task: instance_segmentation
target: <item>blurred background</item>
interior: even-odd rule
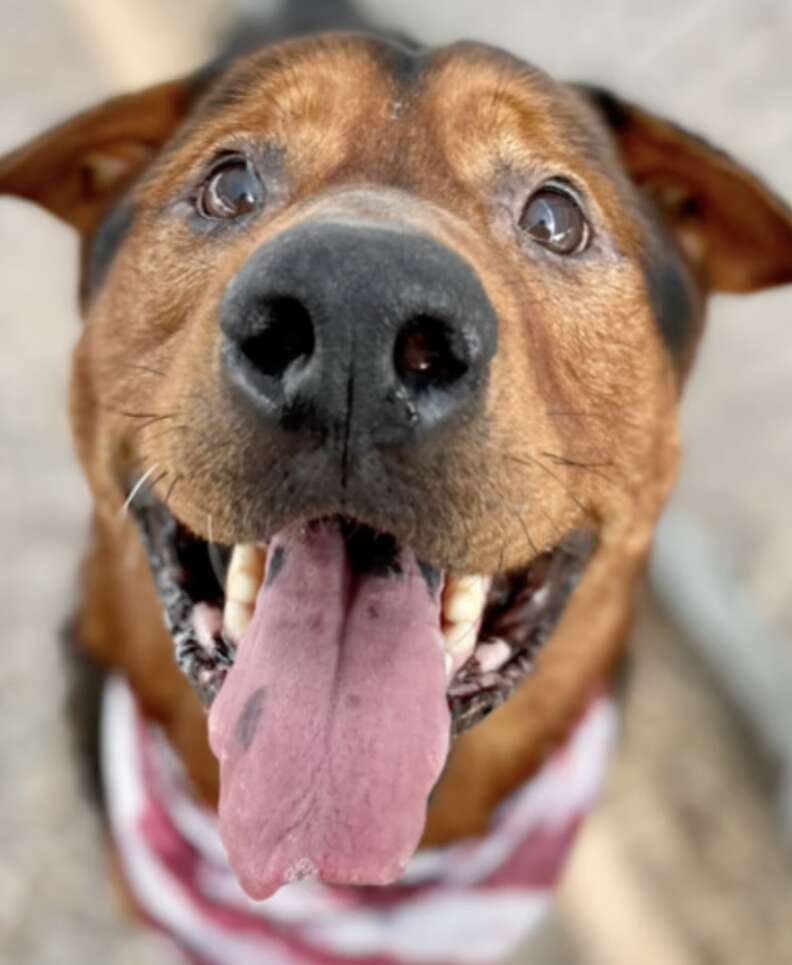
[[[792,960],[792,680],[792,288],[749,298],[715,298],[709,330],[685,403],[685,469],[659,538],[643,615],[635,634],[637,661],[621,746],[600,810],[586,828],[551,920],[537,941],[513,960],[534,965],[788,965]],[[4,630],[0,709],[0,962],[11,965],[167,965],[176,961],[166,942],[122,917],[110,890],[95,816],[78,789],[64,721],[57,633],[75,598],[75,568],[84,538],[88,499],[71,453],[65,411],[68,362],[78,329],[75,305],[76,243],[68,229],[29,206],[5,198],[0,201],[0,534],[0,605]],[[564,0],[448,0],[359,0],[378,19],[433,44],[471,37],[503,46],[564,78],[599,82],[674,118],[738,156],[792,200],[792,4],[787,0]],[[208,0],[0,0],[0,153],[98,99],[190,69],[208,59],[239,4]],[[245,7],[269,8],[267,0],[250,0]]]

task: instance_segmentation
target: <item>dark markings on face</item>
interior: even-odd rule
[[[192,73],[188,80],[189,87],[193,98],[197,99],[209,90],[229,68],[233,61],[233,55],[223,53]]]
[[[420,79],[426,68],[429,59],[427,50],[411,40],[383,40],[376,46],[376,56],[383,69],[393,80],[401,93],[408,94]]]
[[[283,546],[277,546],[274,550],[270,557],[268,565],[266,580],[266,585],[271,586],[280,574],[286,561],[286,553]]]
[[[88,244],[84,290],[84,295],[90,297],[98,291],[105,279],[115,256],[127,237],[134,224],[136,213],[134,206],[129,201],[122,201],[111,210],[102,221]]]
[[[220,54],[210,65],[196,74],[196,82],[205,84],[214,82],[232,66],[237,59],[283,41],[329,30],[335,31],[372,32],[372,24],[346,0],[313,0],[313,2],[281,3],[278,10],[270,17],[241,17],[226,39]],[[206,108],[221,110],[234,106],[249,90],[249,84],[259,69],[258,63],[249,73],[233,71],[226,82],[221,82],[209,95],[205,103]]]
[[[579,89],[588,97],[595,108],[599,111],[607,125],[616,133],[625,128],[630,122],[629,111],[623,103],[606,89],[592,85],[580,85]]]
[[[423,561],[419,561],[418,564],[420,572],[426,584],[430,597],[435,599],[440,588],[442,577],[440,570]]]
[[[644,241],[641,262],[650,305],[663,339],[674,361],[678,366],[683,364],[687,356],[687,350],[698,335],[701,317],[700,293],[691,273],[660,212],[649,199],[638,194],[638,217],[645,227]],[[590,100],[611,132],[617,136],[633,123],[629,106],[606,90],[595,86],[581,85],[577,88]]]
[[[622,132],[635,123],[635,117],[632,112],[636,110],[627,102],[623,101],[606,89],[592,85],[577,85],[579,90],[585,94],[610,128],[616,134]],[[737,164],[729,153],[713,144],[704,137],[670,120],[664,118],[663,123],[679,136],[681,142],[692,142],[700,146],[704,151],[715,155],[729,165]]]
[[[371,32],[374,25],[347,0],[302,0],[298,3],[282,2],[273,16],[265,18],[259,16],[240,20],[227,43],[227,56],[237,56],[251,51],[263,45],[276,43],[293,38],[330,30],[337,31]]]
[[[259,687],[249,696],[237,721],[234,732],[236,740],[244,751],[248,749],[254,738],[263,714],[267,689]]]
[[[670,234],[659,224],[659,214],[649,228],[641,260],[650,305],[663,339],[674,361],[680,364],[686,357],[688,348],[697,336],[700,325],[700,296],[694,280]]]

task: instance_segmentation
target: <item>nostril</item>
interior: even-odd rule
[[[402,383],[414,393],[419,394],[433,388],[441,388],[449,386],[460,379],[467,371],[469,366],[454,337],[454,330],[443,320],[429,316],[418,315],[407,321],[398,334],[394,349],[394,367]]]
[[[287,369],[296,362],[306,363],[313,354],[315,345],[314,328],[309,311],[297,298],[286,296],[264,298],[257,306],[257,333],[245,339],[240,346],[243,353],[257,370],[263,374],[279,378],[283,376]]]

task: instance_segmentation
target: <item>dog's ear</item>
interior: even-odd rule
[[[189,109],[198,92],[192,79],[183,79],[158,85],[133,94],[113,98],[49,130],[0,160],[0,194],[11,194],[36,202],[83,233],[90,232],[110,204],[149,163],[172,134]]]
[[[608,124],[629,177],[653,198],[685,254],[709,289],[730,292],[747,292],[792,282],[792,210],[763,183],[733,159],[686,130],[622,100],[601,89],[581,86],[580,90]]]

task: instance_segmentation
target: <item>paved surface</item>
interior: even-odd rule
[[[63,406],[70,350],[77,328],[73,306],[76,245],[66,229],[25,205],[0,202],[0,453],[1,607],[5,633],[0,703],[0,962],[10,965],[159,965],[174,960],[162,941],[120,918],[108,891],[96,822],[76,790],[61,714],[61,673],[54,639],[71,600],[87,507],[86,493],[72,461]],[[764,762],[703,669],[656,611],[646,616],[624,747],[601,815],[585,838],[563,893],[559,912],[538,948],[518,959],[540,965],[670,965],[692,963],[787,965],[792,958],[792,873],[772,820],[773,762]],[[792,6],[785,0],[670,0],[663,2],[557,0],[463,0],[431,6],[422,0],[367,4],[433,42],[474,35],[509,47],[563,76],[604,82],[664,111],[739,154],[792,198],[792,61]],[[687,464],[676,503],[705,526],[727,565],[774,629],[792,637],[792,595],[789,588],[792,505],[787,497],[792,451],[792,290],[746,299],[716,300],[709,336],[686,406]],[[224,6],[211,0],[35,0],[0,0],[0,152],[98,97],[176,72],[205,57]]]

